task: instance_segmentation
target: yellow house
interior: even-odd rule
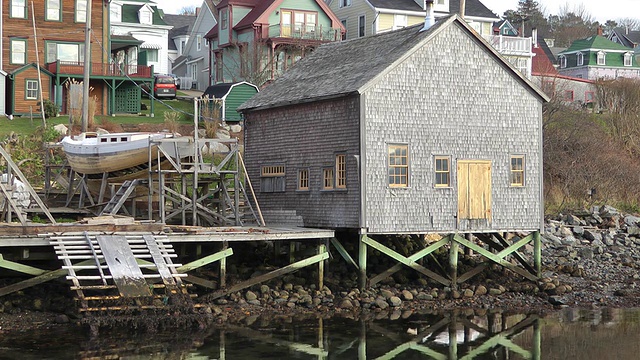
[[[331,9],[335,13],[347,30],[344,39],[352,39],[398,29],[424,22],[426,13],[425,8],[425,0],[325,0]],[[465,21],[481,35],[492,35],[492,23],[501,19],[478,0],[465,0]],[[434,0],[434,14],[436,18],[444,17],[454,13],[460,13],[460,0]]]

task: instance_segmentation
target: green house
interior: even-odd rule
[[[594,80],[601,78],[607,78],[614,79],[619,77],[634,78],[640,77],[640,68],[634,55],[634,50],[614,42],[600,35],[595,35],[587,38],[574,41],[569,48],[558,55],[559,74],[579,78]]]
[[[221,103],[220,119],[225,122],[236,122],[242,120],[241,114],[236,111],[239,106],[254,95],[259,91],[258,87],[245,81],[240,82],[230,83],[221,83],[214,85],[208,87],[203,94],[203,97],[207,97],[211,99],[215,99],[222,102]]]

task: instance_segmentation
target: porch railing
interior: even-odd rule
[[[134,78],[152,78],[152,66],[118,64],[100,63],[90,63],[90,76],[102,76],[123,77],[128,76]],[[59,61],[46,64],[46,69],[54,74],[75,75],[80,75],[84,74],[84,70],[85,62]]]
[[[526,54],[531,53],[532,49],[532,39],[530,38],[496,35],[482,35],[498,52],[505,54]]]
[[[333,41],[341,40],[341,34],[340,29],[330,28],[324,28],[320,26],[299,24],[295,25],[284,25],[278,24],[270,26],[268,34],[269,38],[274,38],[278,37],[283,38],[290,38],[307,40],[326,41],[328,42]]]

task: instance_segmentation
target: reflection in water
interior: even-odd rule
[[[72,332],[3,334],[0,338],[0,359],[163,359],[219,360],[237,359],[452,359],[634,359],[640,351],[637,335],[640,331],[640,311],[632,310],[603,309],[596,311],[566,309],[553,315],[541,317],[535,314],[514,314],[480,311],[457,311],[443,314],[410,312],[372,315],[378,318],[356,320],[336,317],[329,319],[305,319],[248,317],[243,324],[190,332],[186,331],[149,334],[144,332],[104,330],[95,338]]]

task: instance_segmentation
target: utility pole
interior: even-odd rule
[[[86,133],[87,129],[89,110],[89,84],[91,61],[91,49],[90,45],[91,37],[91,20],[92,0],[86,0],[86,8],[85,31],[84,65],[83,83],[82,116],[81,131]]]

